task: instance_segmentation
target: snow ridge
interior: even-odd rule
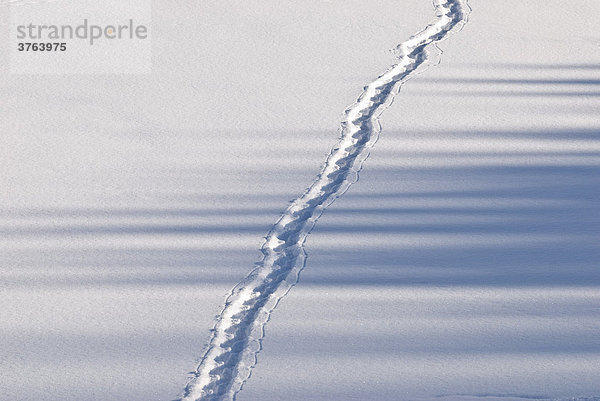
[[[358,180],[358,174],[381,129],[378,119],[382,112],[390,106],[401,85],[429,60],[426,49],[431,45],[446,38],[449,33],[462,27],[470,10],[466,0],[434,0],[436,15],[435,21],[396,48],[399,62],[365,87],[355,103],[346,110],[339,141],[329,154],[320,174],[304,194],[292,202],[268,234],[261,250],[263,258],[254,270],[232,289],[214,327],[208,347],[192,378],[185,388],[184,395],[179,401],[233,401],[252,372],[264,335],[264,327],[278,303],[298,280],[298,275],[305,262],[304,242],[324,210]]]

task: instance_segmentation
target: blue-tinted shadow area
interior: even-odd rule
[[[589,161],[589,157],[600,159],[599,152],[583,152],[579,159],[583,165],[552,165],[534,163],[537,157],[561,157],[553,153],[519,154],[531,165],[465,166],[387,168],[366,168],[359,184],[327,210],[307,244],[308,264],[301,281],[304,285],[319,284],[331,285],[506,286],[579,286],[600,285],[600,247],[600,166]],[[176,237],[182,246],[138,249],[85,248],[29,251],[9,250],[0,255],[0,261],[11,278],[6,285],[30,285],[33,279],[27,273],[39,268],[56,273],[37,276],[33,281],[39,285],[109,285],[142,284],[146,285],[175,284],[189,285],[237,281],[259,258],[260,254],[237,249],[234,241],[225,248],[194,247],[194,238],[244,234],[260,238],[266,234],[282,209],[264,206],[270,194],[254,194],[255,208],[206,208],[181,207],[114,209],[39,209],[2,211],[2,215],[17,222],[0,225],[2,238],[25,241],[72,238],[82,243],[95,237],[136,238]],[[546,139],[593,138],[593,131],[548,132]],[[347,235],[367,238],[373,247],[356,249]],[[320,244],[320,235],[335,239],[330,251]],[[318,250],[319,268],[311,266],[312,247]],[[543,134],[532,132],[513,132],[506,135],[529,137]],[[504,134],[486,132],[487,137]],[[437,241],[440,236],[451,241]]]

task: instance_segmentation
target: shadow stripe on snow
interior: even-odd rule
[[[233,288],[217,321],[207,349],[180,401],[217,401],[234,400],[256,364],[256,354],[260,351],[264,327],[279,301],[297,281],[305,260],[304,242],[324,210],[356,182],[363,163],[377,139],[380,130],[379,117],[391,104],[401,85],[430,61],[426,50],[447,37],[450,32],[463,26],[470,10],[465,0],[434,0],[436,20],[395,49],[400,61],[367,85],[355,103],[346,110],[339,141],[331,151],[320,174],[303,195],[293,201],[269,233],[262,248],[263,259],[251,273]]]

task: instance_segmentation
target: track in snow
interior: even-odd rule
[[[320,174],[303,195],[293,201],[269,233],[262,248],[263,260],[239,283],[233,288],[217,321],[207,349],[180,401],[233,401],[256,364],[256,356],[261,348],[264,327],[278,302],[298,280],[298,274],[303,267],[305,259],[304,242],[324,210],[358,180],[358,174],[380,131],[379,117],[391,104],[401,85],[429,60],[426,52],[429,47],[446,38],[450,32],[461,27],[465,23],[469,10],[467,0],[434,0],[436,15],[435,21],[396,48],[399,61],[383,74],[366,86],[356,102],[346,110],[339,141],[331,151]]]

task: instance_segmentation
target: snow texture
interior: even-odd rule
[[[276,2],[268,0],[195,1],[153,1],[153,73],[148,75],[9,75],[7,41],[0,41],[0,305],[0,401],[167,401],[182,393],[188,372],[193,377],[225,298],[257,259],[265,236],[288,203],[307,187],[335,141],[341,113],[362,86],[397,61],[389,50],[432,19],[429,0],[311,0]],[[501,1],[469,0],[472,11],[461,34],[443,43],[443,63],[411,78],[382,119],[384,128],[356,184],[327,209],[307,239],[308,259],[300,280],[271,315],[257,363],[235,400],[338,401],[460,401],[597,400],[600,395],[600,220],[600,126],[598,0]],[[69,7],[70,0],[48,1],[0,1],[0,33],[5,34],[10,7]],[[436,65],[436,50],[425,64]],[[282,286],[295,282],[293,273]]]
[[[427,52],[429,46],[443,40],[453,29],[461,27],[466,21],[468,6],[461,0],[436,0],[434,4],[437,16],[437,20],[397,47],[399,62],[367,86],[354,104],[346,110],[339,141],[328,156],[320,174],[306,192],[292,203],[269,233],[262,248],[264,258],[257,268],[236,286],[228,298],[215,326],[212,339],[193,380],[188,384],[182,401],[210,400],[233,400],[249,376],[261,346],[265,326],[278,303],[296,282],[305,260],[304,243],[308,235],[325,209],[358,180],[358,173],[380,133],[379,116],[391,104],[401,85],[424,64],[428,61]]]

